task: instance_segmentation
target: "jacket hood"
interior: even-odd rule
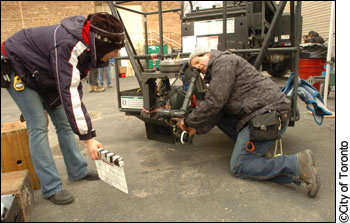
[[[97,67],[96,63],[97,61],[95,43],[95,34],[92,32],[90,32],[90,21],[85,18],[86,17],[80,16],[71,16],[73,17],[68,17],[62,20],[61,25],[63,27],[70,33],[85,44],[91,52],[91,58],[94,66],[88,68],[90,69],[94,67]],[[106,66],[105,63],[104,66]],[[101,65],[98,66],[101,67]]]
[[[68,17],[64,19],[61,21],[61,25],[70,33],[75,37],[82,41],[86,43],[86,41],[84,41],[83,35],[83,31],[84,25],[87,19],[85,17],[81,16],[71,16],[73,17]]]

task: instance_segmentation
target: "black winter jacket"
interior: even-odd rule
[[[96,66],[95,43],[94,35],[90,30],[90,23],[83,16],[74,16],[63,19],[60,25],[45,26],[41,27],[24,29],[15,34],[2,43],[2,53],[10,59],[14,70],[26,84],[26,86],[35,90],[44,98],[44,109],[49,110],[63,104],[68,120],[74,133],[78,135],[81,140],[89,139],[96,136],[95,130],[93,130],[90,117],[82,101],[83,96],[81,79],[87,75],[88,70]]]
[[[285,111],[291,109],[291,102],[281,91],[279,87],[269,78],[264,76],[244,59],[227,51],[223,52],[211,49],[208,67],[205,78],[210,80],[209,85],[209,89],[205,96],[205,100],[185,118],[185,125],[191,127],[196,128],[198,134],[206,133],[218,124],[224,113],[234,115],[240,119],[237,127],[237,132],[251,119],[257,115],[262,114],[270,110]]]

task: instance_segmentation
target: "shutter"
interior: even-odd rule
[[[308,34],[312,30],[317,32],[324,39],[326,44],[328,43],[329,32],[329,28],[331,17],[330,19],[331,13],[331,1],[302,1],[302,15],[303,19],[302,30],[302,36]],[[284,11],[285,13],[290,12],[290,6],[289,2],[288,2]],[[335,42],[335,36],[333,36],[333,42],[332,44],[334,48]],[[335,32],[335,20],[333,26],[333,32]],[[278,3],[280,2],[275,2]]]

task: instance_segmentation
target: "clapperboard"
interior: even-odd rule
[[[98,154],[101,159],[102,160],[96,160],[97,171],[100,178],[102,180],[109,184],[126,193],[128,193],[128,190],[123,166],[124,166],[123,158],[120,156],[106,150],[99,148],[98,150]]]

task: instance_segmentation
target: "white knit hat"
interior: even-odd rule
[[[199,47],[197,48],[190,54],[189,59],[189,64],[191,64],[191,61],[194,57],[202,55],[208,52],[209,52],[211,51],[203,47]]]

